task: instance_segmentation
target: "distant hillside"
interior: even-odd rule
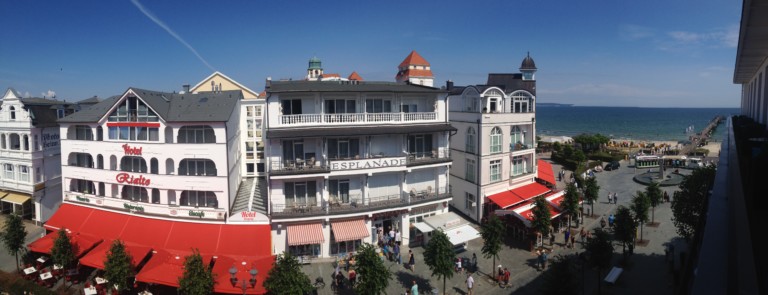
[[[536,103],[537,107],[572,107],[573,105],[574,104],[570,104],[552,103]]]

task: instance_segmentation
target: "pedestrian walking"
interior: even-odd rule
[[[472,273],[468,273],[466,282],[467,286],[467,291],[468,289],[467,295],[473,295],[474,281],[473,276],[472,278]]]
[[[613,203],[616,204],[617,204],[618,199],[617,194],[618,193],[614,193],[613,198]]]
[[[582,245],[583,245],[585,241],[586,233],[584,227],[582,227],[580,233],[580,237]]]
[[[604,216],[602,216],[600,222],[601,228],[605,228],[606,224],[606,222]]]
[[[608,194],[608,204],[610,204],[612,199],[612,194],[610,191]]]
[[[473,271],[477,271],[477,257],[475,253],[473,253],[472,256],[471,262],[473,270]]]
[[[613,214],[610,214],[608,219],[609,227],[611,227],[612,228],[614,224],[615,218]]]
[[[538,271],[539,270],[543,270],[543,266],[544,264],[542,252],[541,250],[537,250],[536,252],[537,258],[536,262]]]
[[[415,280],[413,280],[412,283],[411,291],[411,295],[418,295],[418,285],[417,285]]]
[[[550,232],[550,245],[553,246],[554,246],[555,240],[555,235],[553,231],[551,234]]]
[[[397,260],[398,264],[398,265],[402,265],[402,261],[401,257],[400,248],[399,244],[395,243],[393,252],[394,250],[395,259]]]
[[[564,236],[564,245],[567,247],[569,241],[570,233],[570,229],[569,229],[565,231]]]
[[[575,245],[575,235],[572,235],[571,238],[571,242],[570,240],[571,244],[570,243],[571,247],[574,247]]]
[[[546,270],[548,257],[546,248],[543,250],[542,251],[542,257],[543,265],[542,270]]]
[[[409,269],[413,272],[415,271],[415,258],[413,253],[412,250],[409,249],[409,258],[408,265]]]

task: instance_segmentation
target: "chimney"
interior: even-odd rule
[[[452,89],[454,85],[453,81],[449,80],[447,80],[446,83],[446,88],[448,91],[452,90]]]
[[[272,77],[270,76],[266,78],[265,87],[265,89],[269,89],[271,86]]]
[[[185,93],[189,93],[190,89],[190,85],[188,84],[184,84],[186,85],[182,85],[184,92]]]

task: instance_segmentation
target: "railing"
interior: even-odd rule
[[[319,173],[330,172],[330,168],[321,161],[315,160],[316,161],[309,160],[297,159],[295,160],[274,161],[270,162],[270,172],[274,175],[298,174]]]
[[[400,207],[428,202],[451,197],[447,187],[440,187],[436,192],[430,189],[418,191],[414,190],[408,193],[380,196],[365,198],[359,195],[350,195],[348,202],[343,202],[332,197],[329,201],[321,200],[319,204],[317,202],[285,204],[272,204],[272,217],[302,217],[315,216],[334,215],[361,212]]]
[[[448,162],[452,161],[450,154],[450,150],[446,149],[442,149],[438,150],[434,150],[429,152],[416,152],[408,153],[407,161],[407,165],[415,165],[428,164]]]
[[[523,143],[517,142],[519,143],[511,143],[510,146],[510,152],[519,151],[530,149],[532,149],[534,145],[529,142]]]
[[[433,121],[437,120],[437,112],[427,112],[405,113],[351,113],[329,114],[309,114],[287,115],[278,115],[279,119],[280,125],[291,125],[314,124],[322,123],[336,125],[343,125],[353,123],[375,123],[398,122]]]

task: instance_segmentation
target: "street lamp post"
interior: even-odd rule
[[[256,279],[256,275],[258,274],[258,270],[252,265],[250,269],[251,270],[247,270],[249,275],[250,275],[250,279],[244,279],[240,280],[237,277],[238,272],[238,268],[234,265],[228,270],[231,276],[230,281],[233,287],[237,286],[239,281],[244,295],[246,295],[248,288],[255,288],[257,280]],[[242,262],[244,270],[247,262]]]

